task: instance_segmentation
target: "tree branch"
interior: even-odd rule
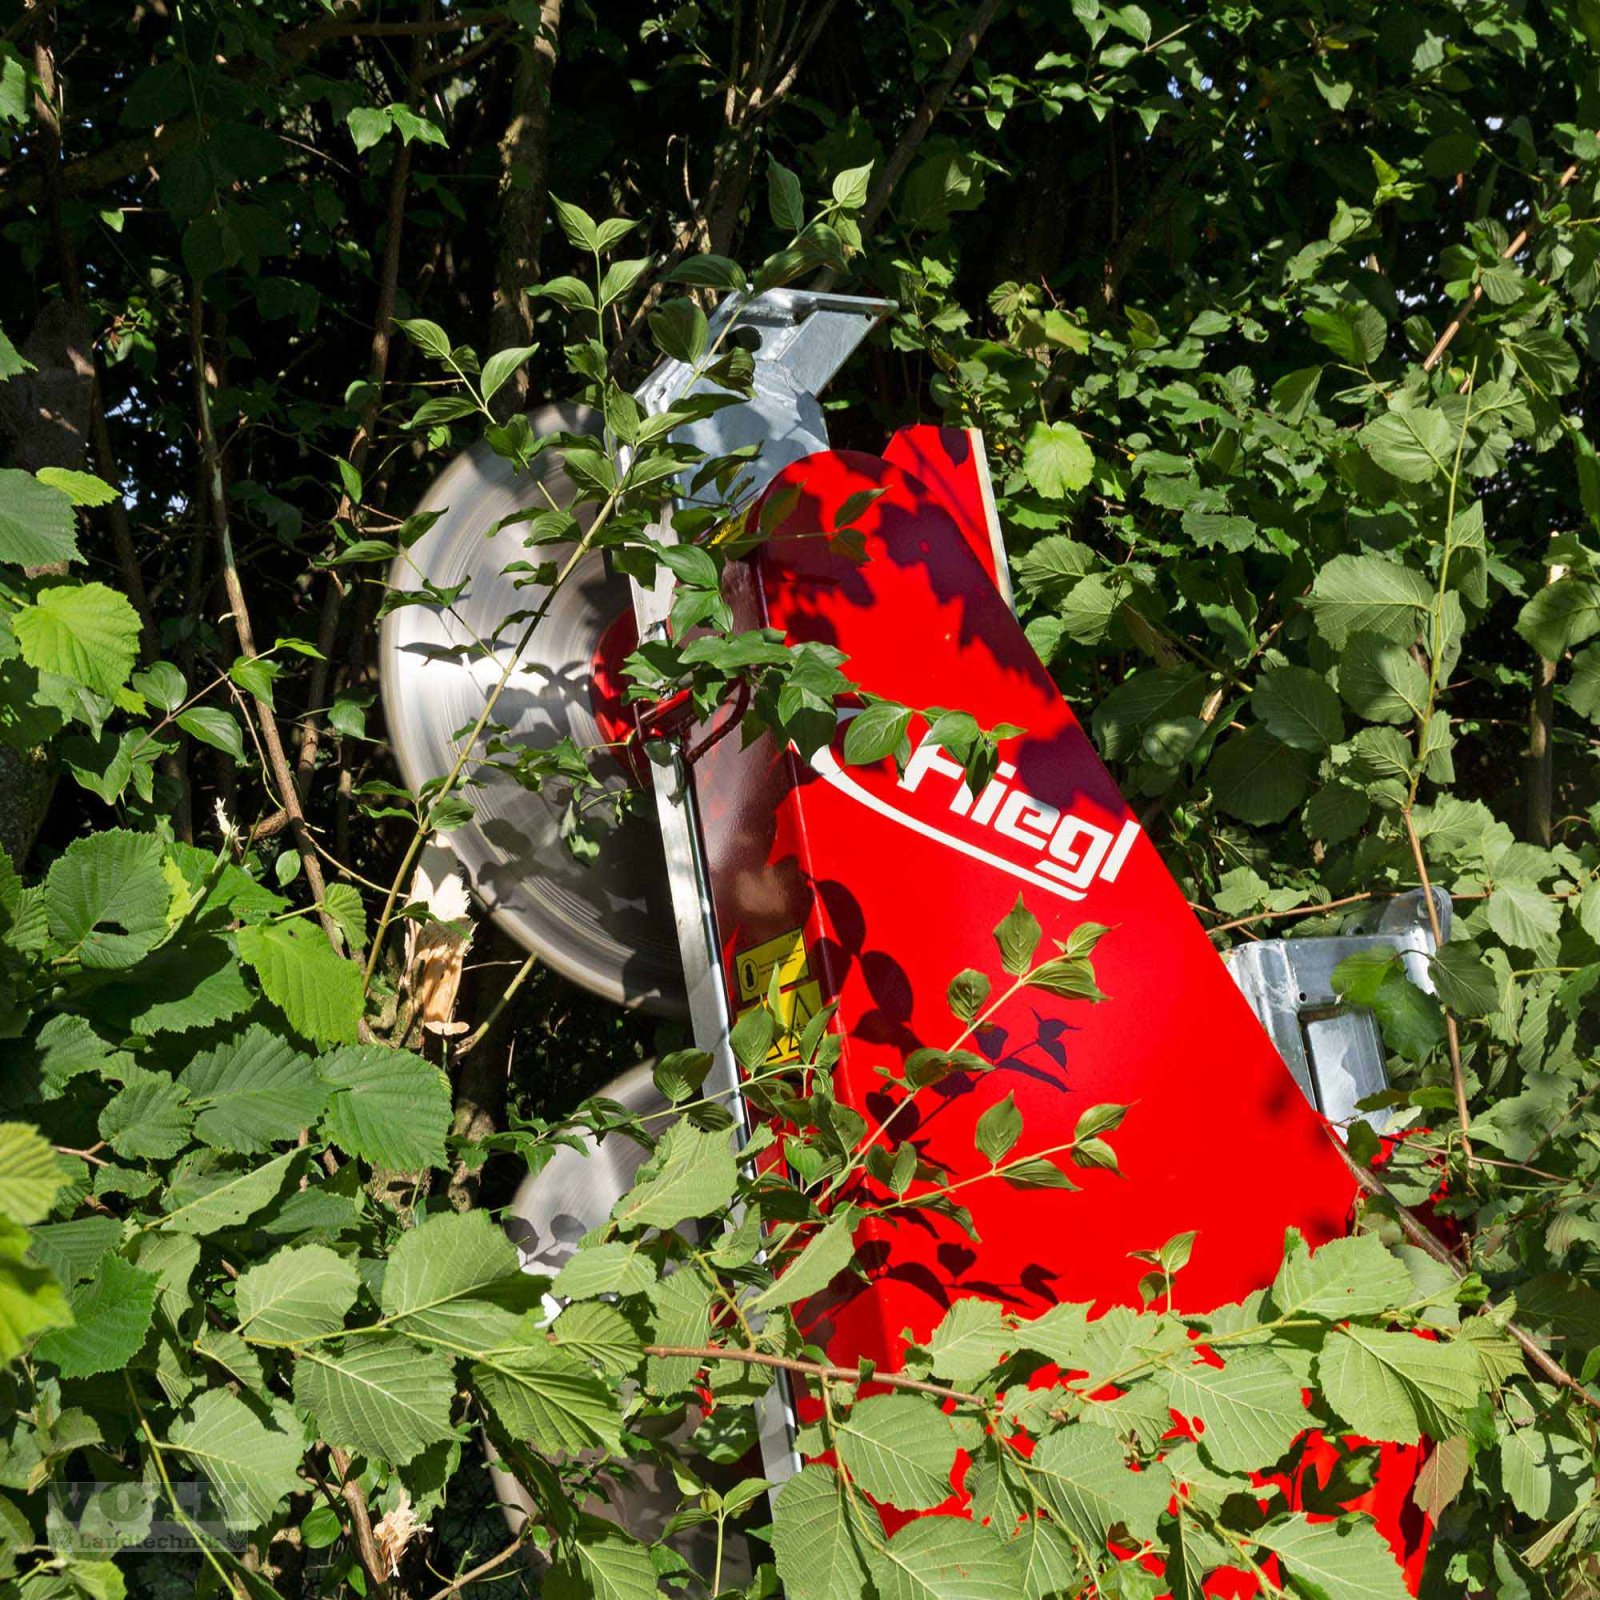
[[[221,462],[212,421],[204,339],[204,305],[197,282],[192,288],[190,336],[197,421],[207,497],[220,556],[225,590],[241,655],[254,659],[258,653],[233,546]],[[272,707],[260,698],[252,696],[263,747],[281,803],[289,817],[289,826],[316,904],[319,922],[334,949],[340,948],[340,931],[325,907],[325,882]]]
[[[359,1482],[350,1472],[350,1457],[344,1450],[329,1445],[330,1459],[339,1477],[341,1490],[349,1508],[359,1554],[369,1578],[381,1594],[386,1590],[389,1578],[388,1568],[378,1548],[366,1499]]]

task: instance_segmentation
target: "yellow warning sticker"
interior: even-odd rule
[[[822,1008],[820,985],[815,981],[808,981],[795,988],[783,991],[777,997],[776,1013],[779,1020],[779,1029],[761,1065],[767,1067],[798,1061],[800,1040],[807,1024]],[[761,1002],[740,1009],[740,1017],[758,1008]]]
[[[765,995],[772,983],[775,970],[780,990],[810,975],[802,928],[796,928],[738,954],[736,958],[736,969],[740,998],[746,1001],[755,1000]]]

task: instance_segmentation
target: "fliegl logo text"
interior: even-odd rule
[[[818,749],[810,764],[826,782],[862,805],[901,826],[1018,879],[1070,900],[1081,900],[1094,881],[1114,883],[1141,829],[1132,818],[1114,832],[1036,797],[1015,783],[1016,767],[1001,760],[994,777],[976,797],[966,783],[963,768],[936,744],[924,739],[893,787],[866,769],[847,769],[831,748]]]

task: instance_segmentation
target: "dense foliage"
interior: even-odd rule
[[[26,1600],[183,1592],[448,1594],[475,1577],[516,1583],[534,1549],[550,1596],[729,1592],[827,1600],[1194,1594],[1219,1569],[1320,1600],[1403,1592],[1371,1523],[1339,1509],[1371,1481],[1377,1442],[1436,1441],[1417,1496],[1438,1522],[1425,1593],[1586,1594],[1596,1587],[1600,1219],[1593,997],[1600,970],[1600,815],[1592,779],[1600,690],[1600,463],[1592,443],[1600,340],[1600,26],[1584,3],[976,4],[455,5],[38,3],[0,41],[0,215],[11,265],[0,362],[0,1248],[0,1592]],[[678,521],[691,546],[662,554],[653,525],[686,455],[627,396],[662,351],[741,386],[749,364],[710,336],[704,309],[721,292],[818,279],[894,298],[899,309],[833,394],[836,438],[869,446],[915,416],[973,422],[987,434],[1024,622],[1217,939],[1333,929],[1344,907],[1426,882],[1454,896],[1453,930],[1424,993],[1390,960],[1347,965],[1346,994],[1376,1009],[1392,1054],[1391,1154],[1358,1127],[1349,1146],[1374,1191],[1357,1236],[1310,1254],[1292,1237],[1276,1281],[1239,1306],[1180,1313],[1185,1235],[1155,1253],[1143,1312],[1062,1306],[1029,1324],[964,1301],[896,1373],[829,1370],[798,1339],[789,1309],[849,1267],[861,1217],[961,1205],[907,1143],[830,1101],[826,1027],[809,1029],[795,1067],[761,1070],[776,1022],[755,1012],[733,1042],[783,1131],[788,1177],[743,1167],[701,1054],[533,975],[504,1008],[505,970],[463,990],[464,1035],[420,1028],[406,938],[416,851],[470,814],[475,763],[492,754],[530,783],[581,781],[585,751],[496,751],[492,703],[447,781],[410,795],[389,764],[370,669],[391,557],[424,530],[407,512],[447,456],[481,434],[514,460],[538,448],[520,412],[547,396],[595,403],[604,432],[556,441],[590,509],[581,538],[634,572],[665,560],[709,642],[638,664],[652,694],[688,681],[707,704],[742,677],[778,736],[815,740],[850,664],[720,630],[721,509]],[[587,1131],[651,1148],[641,1180],[553,1283],[526,1275],[492,1215],[516,1173]],[[1093,926],[1056,952],[1020,906],[951,991],[951,1033],[906,1061],[897,1095],[988,1066],[974,1035],[1032,984],[1094,1004]],[[992,1183],[1111,1182],[1121,1106],[1088,1107],[1070,1146],[1043,1152],[1003,1104],[978,1132]],[[769,1503],[744,1459],[774,1363],[819,1397],[806,1470]],[[683,1496],[672,1542],[643,1543],[610,1518],[599,1492],[653,1460]],[[585,1094],[645,1052],[679,1117],[645,1123]],[[1271,1476],[1307,1427],[1333,1458],[1314,1513],[1285,1511]],[[538,1508],[519,1547],[482,1508],[481,1433]],[[203,1480],[215,1505],[167,1496],[189,1554],[115,1553],[144,1538],[154,1492]],[[557,510],[527,523],[531,566],[572,549],[579,523]],[[907,724],[887,706],[852,754],[892,752]],[[980,769],[993,742],[953,722],[948,737]],[[735,500],[738,462],[703,474]]]

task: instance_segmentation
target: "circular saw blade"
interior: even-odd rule
[[[482,442],[455,458],[424,495],[416,511],[440,513],[428,531],[395,561],[393,587],[416,591],[425,580],[443,588],[465,585],[451,605],[411,604],[390,611],[380,635],[380,679],[388,729],[402,775],[412,790],[447,773],[524,630],[506,618],[535,608],[547,592],[534,585],[519,586],[503,569],[521,559],[564,561],[572,547],[541,546],[531,558],[514,527],[494,532],[501,518],[534,505],[569,505],[575,494],[555,451],[542,452],[522,473]],[[617,822],[603,805],[587,813],[598,828],[598,854],[586,863],[575,858],[561,834],[571,792],[562,782],[531,792],[504,772],[490,771],[467,792],[476,812],[469,824],[442,836],[458,857],[475,896],[510,934],[560,973],[611,1000],[665,1014],[684,1012],[683,980],[662,851],[651,806],[636,807]],[[632,605],[627,581],[610,573],[600,552],[591,552],[556,594],[495,707],[509,743],[548,746],[569,735],[584,749],[604,744],[590,701],[590,679],[603,632]],[[576,406],[551,406],[529,416],[535,434],[591,431],[595,414]],[[608,788],[621,791],[634,781],[622,764],[602,754],[593,766]]]

